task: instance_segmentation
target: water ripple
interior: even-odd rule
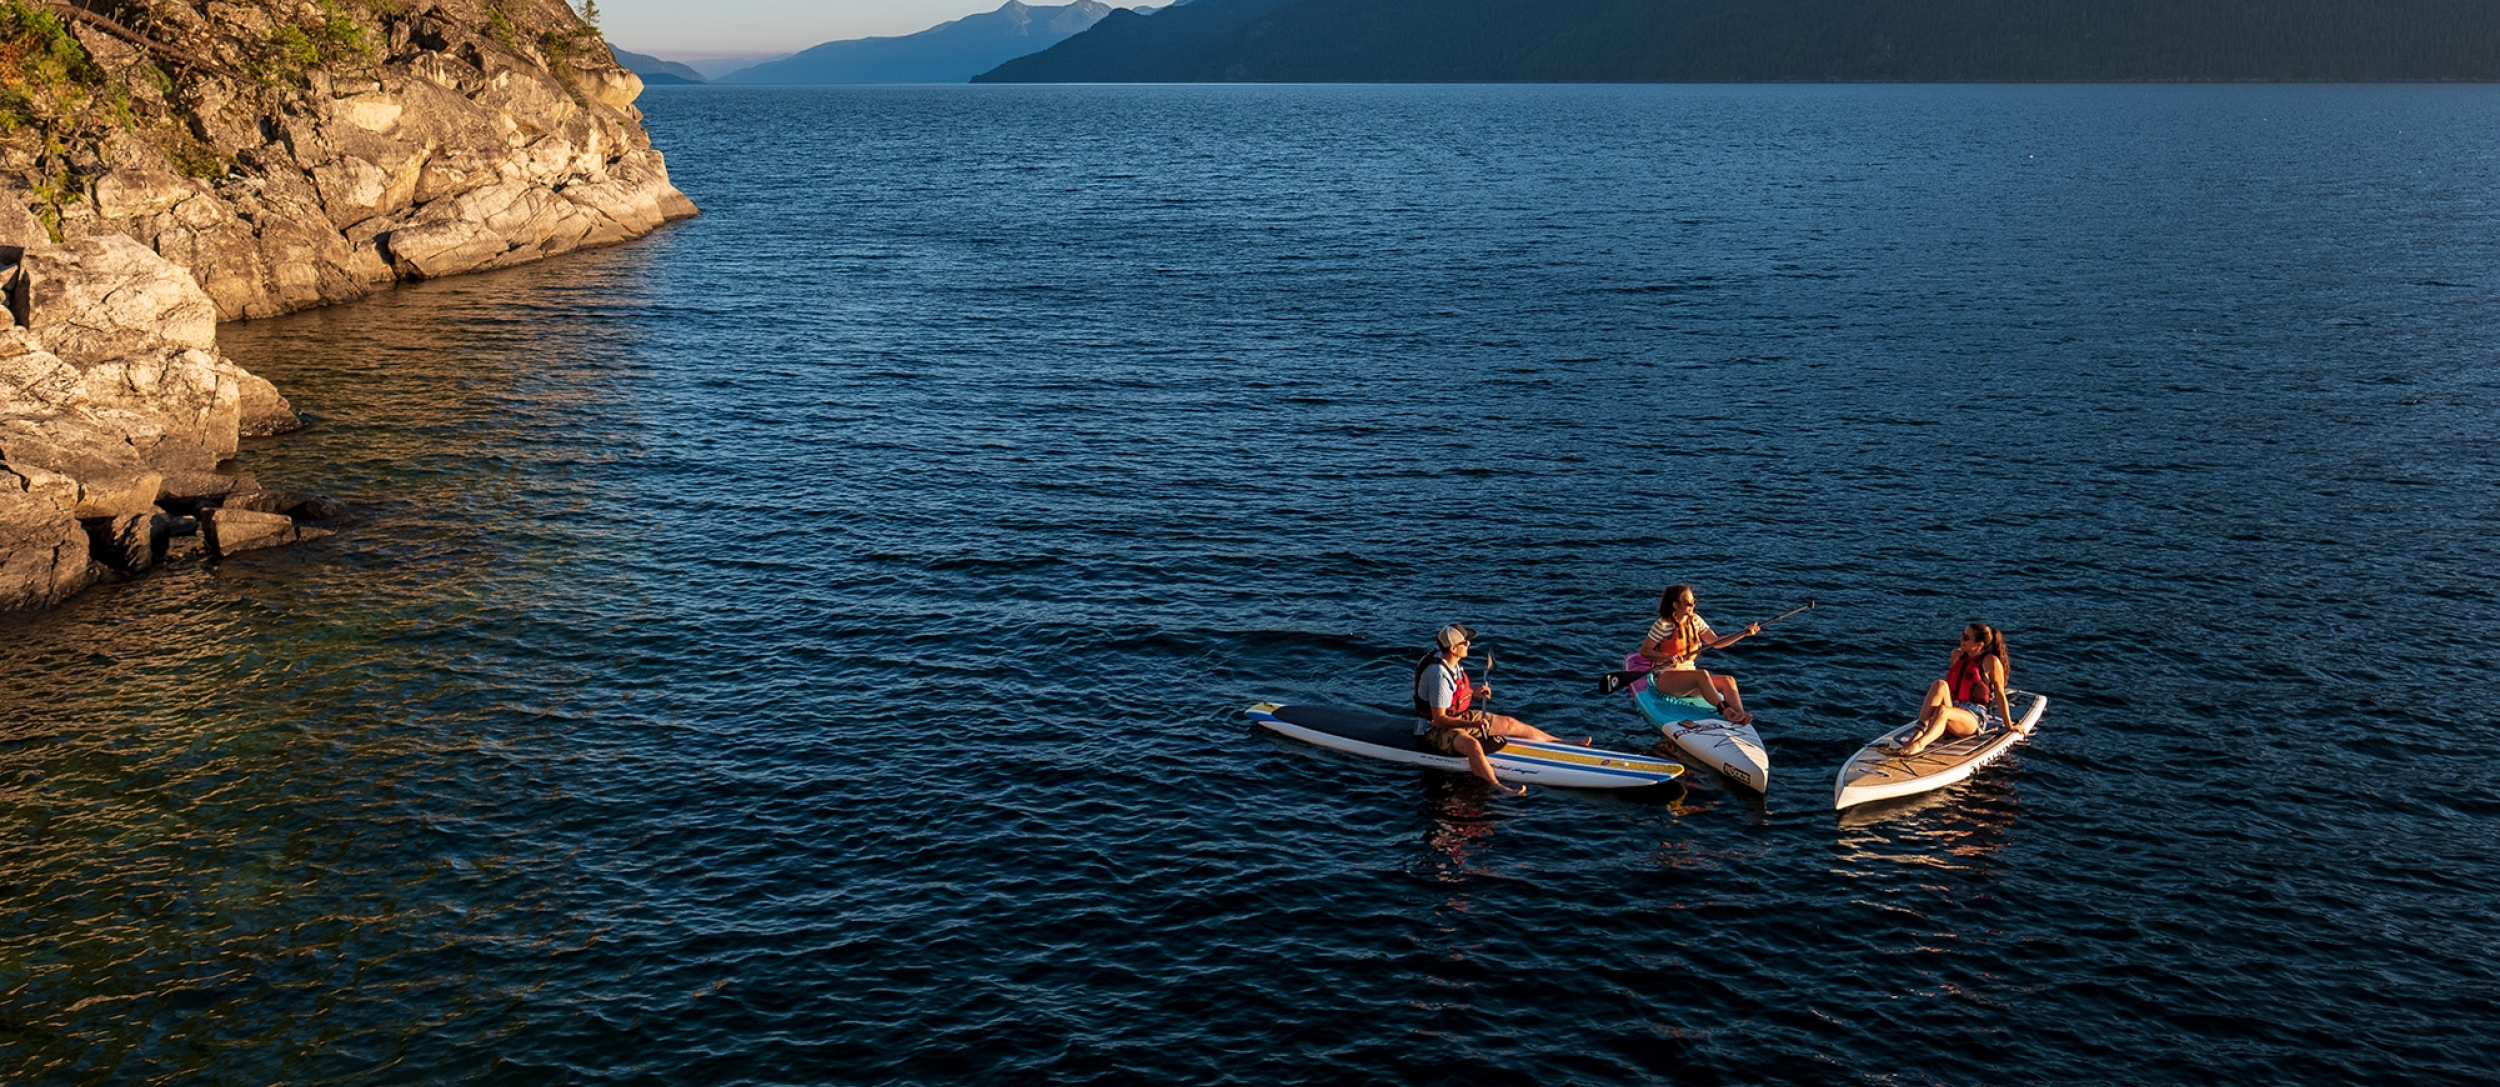
[[[101,589],[0,639],[0,1078],[15,1083],[1627,1082],[2476,1082],[2494,1061],[2493,794],[2486,687],[2500,636],[2494,305],[2489,88],[1168,88],[655,90],[644,103],[702,217],[637,244],[224,331],[230,349],[317,421],[242,458],[262,478],[338,494],[353,510],[323,541]],[[1587,696],[1668,580],[1696,581],[1720,623],[1823,605],[1723,657],[1766,722],[1776,787],[1758,799],[1706,776],[1614,797],[1545,789],[1524,802],[1264,734],[1239,715],[1258,698],[1400,705],[1414,655],[1441,621],[1477,624],[1498,656],[1497,707],[1631,751],[1655,741],[1621,703]],[[1907,706],[1971,617],[2012,631],[2018,681],[2057,700],[2037,739],[1961,788],[1832,815],[1828,774]]]

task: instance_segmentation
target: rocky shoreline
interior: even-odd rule
[[[399,281],[504,267],[642,235],[696,210],[674,187],[632,104],[642,87],[571,8],[555,0],[233,4],[221,0],[58,3],[0,0],[0,85],[30,89],[0,115],[0,280],[10,322],[0,330],[0,612],[52,607],[84,588],[195,554],[212,558],[325,534],[306,523],[340,512],[329,498],[265,488],[229,463],[242,437],[291,431],[301,423],[280,392],[217,352],[216,324],[352,300]]]

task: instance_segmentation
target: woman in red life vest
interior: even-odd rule
[[[1671,585],[1662,593],[1657,610],[1658,619],[1648,628],[1637,658],[1651,668],[1650,681],[1662,694],[1680,697],[1697,697],[1712,704],[1724,719],[1735,724],[1749,724],[1753,718],[1743,707],[1738,686],[1733,677],[1712,674],[1697,667],[1697,656],[1706,649],[1724,648],[1759,631],[1760,624],[1750,624],[1742,631],[1722,638],[1697,615],[1694,592],[1688,584]],[[1627,660],[1627,667],[1638,668],[1645,665]]]
[[[1501,737],[1551,742],[1591,743],[1589,737],[1565,742],[1512,718],[1469,707],[1477,697],[1490,697],[1491,687],[1473,685],[1460,665],[1468,653],[1474,632],[1462,625],[1454,624],[1442,628],[1437,635],[1438,652],[1426,655],[1418,664],[1413,692],[1418,741],[1426,750],[1465,758],[1473,772],[1497,790],[1516,796],[1526,792],[1503,785],[1485,756],[1488,751],[1499,750]]]
[[[2000,722],[2012,722],[2007,696],[2010,660],[2002,633],[1984,623],[1972,623],[1965,627],[1944,678],[1933,682],[1928,690],[1918,719],[1920,730],[1893,753],[1904,758],[1918,754],[1947,733],[1960,737],[1972,736],[1982,729],[1984,717],[1992,712]]]

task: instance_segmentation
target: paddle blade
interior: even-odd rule
[[[1597,689],[1598,695],[1609,695],[1617,692],[1633,681],[1646,674],[1642,672],[1619,671],[1604,674],[1599,678]]]

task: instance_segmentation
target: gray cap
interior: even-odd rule
[[[1437,643],[1443,649],[1451,648],[1462,642],[1473,642],[1476,633],[1462,624],[1453,623],[1440,629],[1437,635]]]

